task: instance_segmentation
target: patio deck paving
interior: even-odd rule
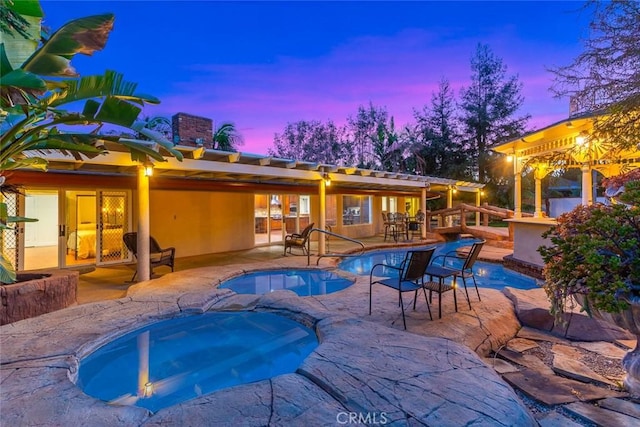
[[[2,421],[14,425],[86,423],[92,425],[295,425],[338,425],[337,414],[353,412],[381,416],[397,425],[429,424],[446,425],[533,425],[537,423],[513,391],[492,369],[473,353],[485,356],[497,351],[517,335],[520,326],[510,299],[498,290],[481,289],[482,302],[472,299],[471,311],[464,303],[455,314],[451,295],[443,299],[443,319],[430,321],[423,299],[414,312],[407,304],[407,332],[403,332],[400,309],[394,302],[398,297],[391,289],[376,289],[372,316],[368,315],[368,278],[359,277],[355,285],[337,294],[300,298],[285,290],[267,296],[239,295],[215,287],[221,280],[250,269],[306,266],[307,257],[282,255],[281,246],[240,252],[177,259],[176,273],[163,275],[153,280],[133,285],[125,283],[134,272],[130,266],[103,268],[81,275],[78,306],[1,327],[0,382],[2,389]],[[317,326],[322,341],[321,350],[294,374],[218,392],[151,414],[140,408],[114,407],[86,396],[68,380],[67,373],[74,374],[78,359],[109,339],[158,318],[225,308],[279,311]],[[510,251],[485,246],[481,257],[497,261]],[[563,414],[553,409],[538,417],[549,425]],[[368,248],[383,245],[382,239],[369,239]],[[421,404],[407,406],[401,396],[406,396],[406,401]],[[332,265],[327,258],[320,265]]]

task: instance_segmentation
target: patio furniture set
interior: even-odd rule
[[[385,242],[389,238],[393,238],[396,243],[400,237],[404,237],[406,240],[410,240],[409,235],[411,232],[411,240],[416,235],[420,236],[425,216],[420,210],[415,217],[411,217],[406,213],[388,213],[383,211],[382,213],[384,229],[384,238]]]
[[[467,301],[471,310],[471,303],[465,279],[472,278],[479,300],[481,300],[474,274],[473,267],[485,242],[481,241],[473,244],[467,252],[453,251],[433,257],[436,248],[430,248],[423,250],[408,251],[402,263],[398,266],[383,264],[377,264],[373,266],[370,273],[369,312],[371,316],[373,284],[378,284],[398,290],[398,302],[401,307],[404,329],[406,329],[406,323],[404,306],[402,294],[406,292],[414,292],[413,309],[415,310],[419,291],[423,292],[431,321],[433,320],[430,307],[432,300],[433,293],[438,293],[439,318],[442,318],[442,295],[449,291],[453,291],[454,305],[456,313],[458,311],[457,302],[457,278],[462,279]],[[398,277],[389,277],[389,270],[398,272]],[[386,277],[379,279],[373,279],[382,275]],[[381,270],[376,277],[376,270]],[[427,299],[427,291],[429,291],[429,295]]]

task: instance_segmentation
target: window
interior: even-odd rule
[[[310,196],[306,195],[307,196],[300,196],[299,202],[300,204],[300,214],[303,215],[309,215],[310,213]]]
[[[395,197],[388,197],[384,196],[383,198],[382,196],[382,211],[393,213],[397,212],[397,198]]]
[[[371,196],[343,196],[343,225],[370,224],[371,222]]]

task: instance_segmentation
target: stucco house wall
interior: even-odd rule
[[[150,193],[150,231],[162,246],[174,246],[178,257],[247,249],[254,247],[254,194],[247,193],[207,192],[155,190]]]

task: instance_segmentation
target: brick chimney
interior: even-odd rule
[[[172,117],[172,124],[173,142],[176,144],[198,147],[203,146],[206,148],[213,148],[213,120],[206,118],[192,115],[180,112],[176,114]]]

